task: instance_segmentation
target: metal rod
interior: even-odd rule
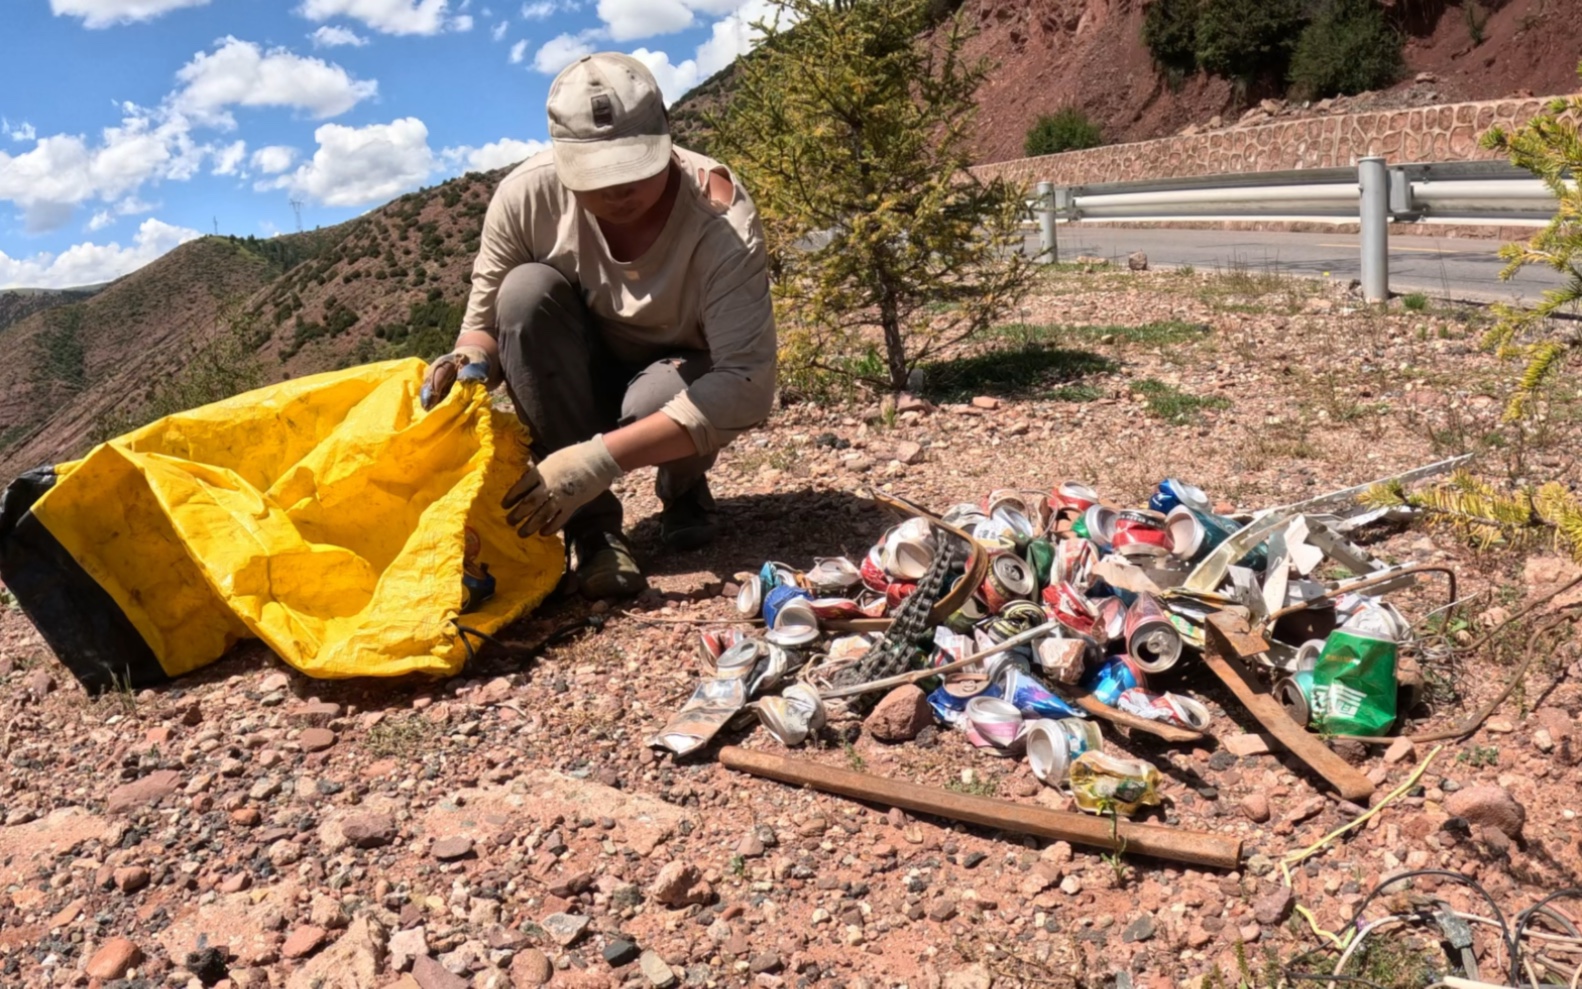
[[[984,659],[1048,636],[1060,627],[1060,622],[1052,620],[1044,624],[1013,636],[1000,643],[961,659],[935,667],[922,669],[859,684],[835,687],[820,692],[821,699],[838,699],[894,687],[958,671],[980,662]]]
[[[1240,864],[1241,840],[1232,836],[1122,821],[957,793],[803,760],[731,746],[720,750],[719,761],[729,769],[812,788],[858,800],[993,828],[1211,867],[1233,869]]]
[[[1036,184],[1036,196],[1038,204],[1039,224],[1039,253],[1036,260],[1041,263],[1054,263],[1058,261],[1058,250],[1056,238],[1056,216],[1053,184],[1047,181],[1043,181]]]
[[[1360,189],[1361,255],[1362,288],[1365,301],[1375,303],[1387,301],[1389,296],[1388,247],[1388,205],[1389,193],[1388,174],[1385,158],[1371,155],[1360,160],[1358,166],[1358,176]]]

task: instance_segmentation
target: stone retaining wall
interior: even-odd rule
[[[1488,159],[1497,156],[1478,147],[1478,137],[1495,124],[1510,128],[1526,123],[1548,100],[1532,98],[1454,104],[1413,109],[1303,118],[982,165],[973,170],[982,177],[1006,177],[1029,185],[1048,180],[1059,186],[1233,173],[1347,166],[1367,155],[1383,155],[1393,164]]]

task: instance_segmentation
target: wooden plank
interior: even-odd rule
[[[1190,743],[1200,741],[1206,736],[1201,732],[1140,717],[1105,704],[1089,693],[1084,692],[1074,695],[1071,699],[1082,709],[1095,717],[1123,727],[1152,734],[1170,743]]]
[[[1371,781],[1292,719],[1271,695],[1254,689],[1242,672],[1240,660],[1259,651],[1259,644],[1268,647],[1262,636],[1252,631],[1243,616],[1230,612],[1209,615],[1203,661],[1236,696],[1273,738],[1323,778],[1345,799],[1365,805],[1375,788]]]

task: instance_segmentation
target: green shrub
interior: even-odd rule
[[[1194,33],[1197,63],[1208,72],[1243,83],[1265,76],[1284,78],[1296,40],[1305,22],[1303,0],[1203,0]]]
[[[1153,0],[1144,13],[1143,39],[1157,65],[1167,73],[1176,84],[1197,70],[1196,39],[1196,25],[1202,0]]]
[[[1403,36],[1387,23],[1385,13],[1375,0],[1328,0],[1300,36],[1291,63],[1290,80],[1298,97],[1313,99],[1354,94],[1387,86],[1397,80],[1403,69]]]
[[[1024,143],[1025,155],[1032,157],[1094,147],[1102,143],[1101,130],[1079,108],[1067,107],[1052,115],[1042,115],[1028,132]]]

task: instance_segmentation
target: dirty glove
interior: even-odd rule
[[[610,454],[602,435],[596,435],[592,439],[558,450],[527,471],[505,496],[501,507],[511,509],[506,519],[525,537],[535,534],[551,535],[560,530],[576,510],[606,490],[624,472]]]
[[[486,351],[478,346],[458,346],[453,352],[438,358],[430,364],[423,383],[420,395],[422,407],[426,411],[432,408],[445,398],[456,381],[472,381],[487,383],[491,372],[491,363]]]

